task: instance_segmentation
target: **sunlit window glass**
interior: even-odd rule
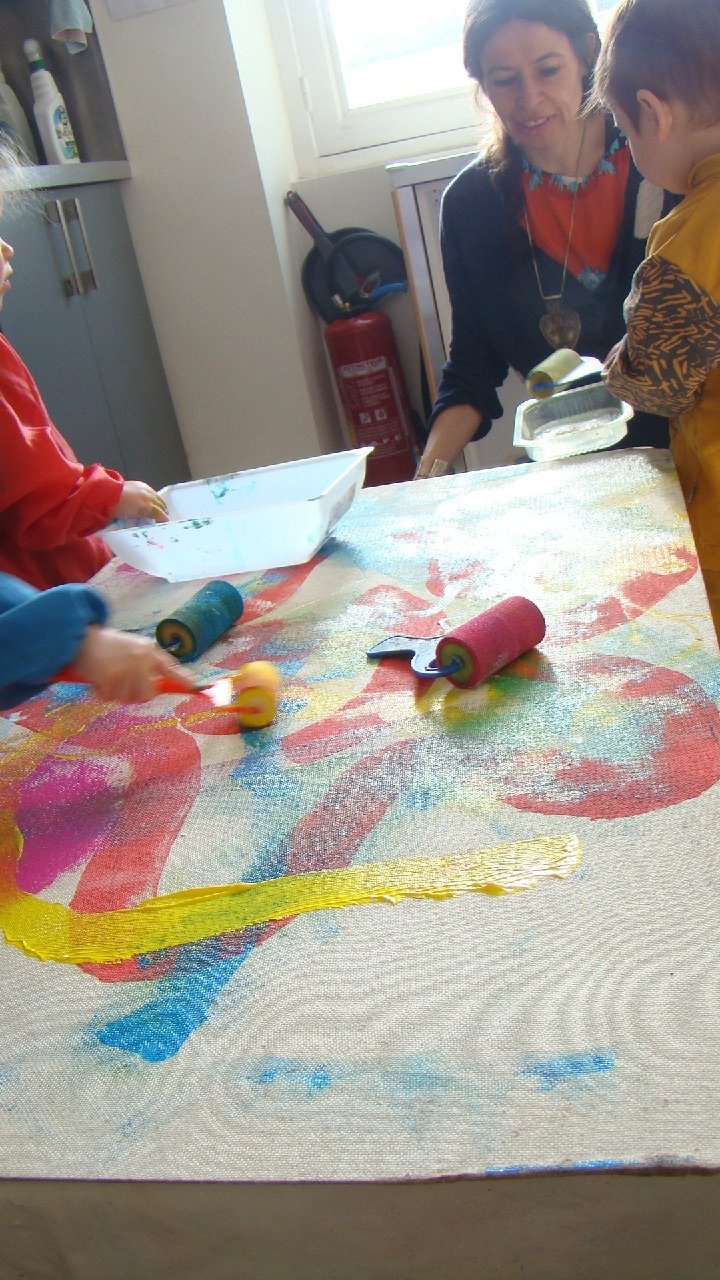
[[[324,0],[337,52],[338,69],[348,108],[354,109],[457,88],[468,83],[462,60],[461,36],[466,0]]]
[[[617,6],[620,0],[591,0],[591,7],[594,11],[601,37],[608,24],[613,11]]]
[[[331,42],[334,46],[336,69],[347,110],[400,101],[417,96],[454,90],[468,83],[462,60],[462,27],[467,0],[324,0]],[[601,34],[619,0],[591,0]]]

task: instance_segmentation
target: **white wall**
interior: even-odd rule
[[[300,285],[300,265],[312,242],[283,204],[286,189],[295,185],[330,231],[345,225],[366,226],[398,241],[389,180],[383,167],[296,183],[292,147],[262,0],[195,0],[112,22],[104,0],[93,0],[92,10],[134,178],[123,186],[126,208],[160,348],[193,475],[202,476],[345,447],[319,324],[306,304]],[[419,405],[419,357],[416,330],[409,299],[395,296],[388,303],[413,403]]]
[[[262,42],[261,5],[252,0],[228,8],[242,14],[243,29],[230,30],[223,0],[194,0],[113,23],[103,0],[94,0],[93,13],[134,178],[124,186],[125,204],[165,368],[193,474],[200,476],[341,448],[341,434],[315,325],[298,298],[289,240],[283,243],[281,193],[290,181],[291,153],[278,85],[273,83],[267,49]],[[247,103],[237,59],[248,78]]]

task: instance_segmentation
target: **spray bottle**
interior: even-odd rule
[[[20,158],[25,158],[36,165],[39,159],[30,128],[24,112],[11,86],[7,83],[0,67],[0,135]]]
[[[47,163],[79,163],[79,155],[64,101],[51,74],[47,69],[39,43],[33,39],[26,39],[23,46],[30,68],[30,77],[34,100],[34,111]]]

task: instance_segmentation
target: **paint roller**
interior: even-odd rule
[[[224,580],[213,580],[205,585],[169,616],[158,622],[155,633],[157,642],[182,662],[188,662],[200,656],[228,631],[242,615],[244,606],[241,594],[232,584]],[[157,680],[156,693],[182,693],[191,697],[193,692],[206,698],[216,710],[227,711],[237,716],[240,729],[268,727],[275,719],[280,681],[278,670],[268,661],[254,661],[243,665],[233,674],[189,691],[184,685],[167,677]],[[58,675],[57,679],[78,682],[71,665]]]
[[[533,602],[523,597],[515,596],[504,600],[440,637],[421,639],[405,636],[391,636],[367,650],[367,657],[372,659],[393,656],[411,656],[410,666],[414,673],[425,678],[445,677],[459,688],[473,688],[540,643],[545,636],[546,626],[543,614]]]
[[[602,372],[603,365],[596,357],[583,357],[571,349],[561,348],[552,353],[536,366],[530,370],[525,380],[525,385],[529,395],[536,399],[546,399],[559,390],[567,389],[576,382]]]
[[[261,728],[269,726],[275,718],[280,684],[280,675],[274,664],[264,660],[257,660],[242,665],[235,673],[204,685],[199,685],[191,692],[170,677],[164,677],[158,680],[156,690],[157,694],[178,692],[190,697],[194,692],[207,698],[215,709],[237,715],[240,728]]]
[[[244,606],[242,596],[236,587],[224,580],[213,580],[202,587],[170,616],[158,621],[155,634],[158,643],[182,662],[189,662],[200,656],[228,631],[242,615]]]
[[[170,693],[180,693],[188,697],[200,695],[209,701],[214,709],[236,715],[239,728],[267,728],[275,719],[281,680],[279,672],[273,663],[263,660],[257,660],[242,665],[236,672],[208,684],[196,685],[192,690],[170,676],[158,678],[155,684],[155,696]],[[78,675],[71,663],[57,674],[53,683],[69,682],[79,684],[87,683]]]

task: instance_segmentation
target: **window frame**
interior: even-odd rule
[[[475,101],[474,86],[468,79],[467,88],[437,92],[375,106],[349,109],[344,104],[323,0],[265,0],[268,22],[275,49],[286,102],[289,122],[300,176],[309,177],[454,150],[473,150],[488,133],[487,121]]]

